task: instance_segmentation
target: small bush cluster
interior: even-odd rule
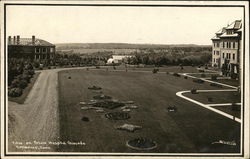
[[[160,70],[158,68],[154,68],[152,71],[152,73],[156,73]]]
[[[22,74],[15,76],[14,80],[13,80],[9,86],[8,95],[11,97],[18,97],[22,95],[23,89],[25,89],[28,85],[30,81],[30,80],[33,76],[35,74],[34,70],[24,70]]]
[[[201,84],[205,82],[204,80],[200,79],[193,79],[193,83],[194,82]]]
[[[191,93],[193,94],[197,94],[197,90],[193,88],[192,90],[191,88]]]
[[[180,77],[180,74],[177,73],[173,73],[173,76]]]
[[[8,91],[8,96],[14,97],[18,97],[22,95],[22,89],[20,88],[10,88]]]

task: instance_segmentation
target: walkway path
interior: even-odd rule
[[[238,118],[222,111],[212,107],[216,106],[231,106],[232,104],[233,103],[228,103],[210,104],[205,104],[198,101],[190,98],[183,95],[185,93],[189,93],[192,91],[188,90],[184,90],[186,91],[180,91],[176,93],[176,95],[184,99],[194,103],[205,108],[210,110],[214,112],[224,116],[228,118],[236,121],[240,123],[241,123],[241,119]],[[197,92],[228,92],[237,91],[237,87],[226,84],[213,81],[203,78],[202,78],[195,77],[189,74],[197,74],[195,73],[181,73],[181,75],[196,79],[202,79],[202,80],[210,83],[214,83],[225,87],[234,88],[232,89],[209,90],[197,90]],[[209,71],[216,73],[216,71],[206,70]],[[241,105],[241,103],[236,103],[237,105]],[[206,74],[210,74],[212,73],[208,73]],[[202,73],[205,74],[207,73]]]

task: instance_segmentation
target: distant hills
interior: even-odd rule
[[[186,44],[139,44],[121,43],[57,43],[59,44],[55,44],[57,49],[59,50],[78,49],[137,49],[156,48],[163,48],[180,47],[211,47],[211,45],[204,45]]]

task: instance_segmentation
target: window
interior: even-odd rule
[[[219,51],[217,51],[217,55],[219,55]]]
[[[233,60],[235,60],[235,54],[233,54]]]
[[[54,48],[50,48],[50,52],[54,52]]]
[[[231,54],[229,52],[229,59],[231,59]]]
[[[223,57],[224,59],[225,55],[223,52]]]
[[[226,53],[226,57],[228,60],[228,53]]]
[[[223,42],[222,41],[223,45],[223,49],[225,47],[225,43]]]
[[[215,48],[215,44],[214,42],[214,46]]]
[[[40,48],[35,48],[35,53],[40,53]]]
[[[44,48],[43,47],[42,52],[46,52],[46,48]]]
[[[228,41],[226,44],[226,48],[228,48]]]
[[[229,42],[229,48],[231,48],[231,42]]]
[[[217,47],[219,48],[219,43],[217,43]]]
[[[233,42],[233,48],[235,48],[235,42]]]

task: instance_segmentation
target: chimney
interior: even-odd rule
[[[20,37],[21,36],[17,35],[17,45],[21,44],[20,43]]]
[[[8,43],[10,46],[11,42],[11,36],[8,36]]]
[[[35,36],[33,34],[32,39],[32,44],[35,45]]]
[[[13,44],[15,45],[16,43],[16,36],[14,36]]]

